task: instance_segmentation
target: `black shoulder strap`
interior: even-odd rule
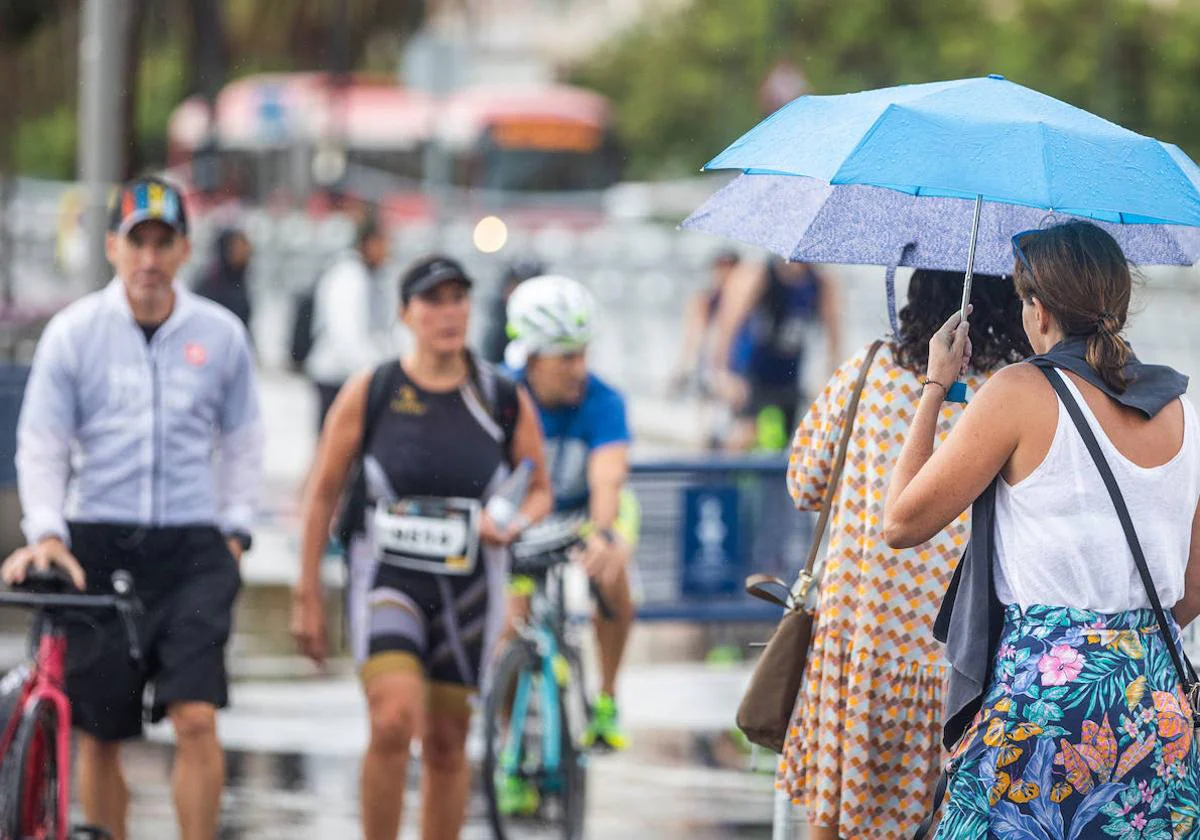
[[[1178,650],[1146,561],[1130,515],[1117,482],[1090,425],[1084,416],[1078,403],[1060,374],[1048,366],[1038,365],[1058,395],[1079,432],[1106,486],[1124,531],[1130,549],[1182,687],[1190,700],[1197,683],[1196,674],[1190,662]],[[1200,710],[1193,709],[1193,716],[1200,714]]]
[[[511,455],[511,445],[514,438],[520,410],[518,385],[516,381],[501,371],[496,371],[496,393],[494,414],[504,433],[506,451]]]
[[[389,384],[400,367],[400,361],[392,360],[376,367],[372,374],[367,393],[366,404],[363,421],[363,430],[360,446],[360,453],[365,452],[388,403],[389,393]]]
[[[518,386],[514,380],[497,367],[469,352],[467,356],[470,376],[476,391],[489,415],[494,419],[503,433],[503,442],[505,453],[511,457],[511,447],[519,414]]]

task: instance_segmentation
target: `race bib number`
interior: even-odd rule
[[[480,501],[472,499],[449,499],[424,497],[377,503],[373,517],[374,540],[382,562],[409,569],[436,574],[469,575],[474,571],[479,549],[479,523],[481,512]]]

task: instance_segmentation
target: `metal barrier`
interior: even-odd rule
[[[780,610],[744,594],[744,578],[752,572],[766,572],[790,581],[806,554],[813,530],[814,515],[795,511],[786,489],[787,456],[715,457],[634,463],[630,484],[643,510],[638,555],[639,620],[704,622],[777,621]]]

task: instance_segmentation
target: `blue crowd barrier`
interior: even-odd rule
[[[0,365],[0,489],[10,489],[15,487],[16,481],[15,455],[16,451],[16,428],[25,386],[29,371],[28,365]]]
[[[780,617],[780,609],[748,596],[743,590],[746,576],[757,571],[774,574],[790,582],[807,553],[813,529],[814,515],[796,511],[786,491],[786,455],[738,457],[720,456],[637,462],[632,467],[630,485],[641,505],[642,518],[637,557],[640,602],[638,614],[641,621],[730,622],[774,622]]]

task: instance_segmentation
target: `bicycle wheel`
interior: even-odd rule
[[[483,725],[485,745],[483,777],[490,821],[496,840],[532,840],[536,838],[579,840],[583,837],[585,764],[567,721],[564,692],[557,680],[548,692],[541,659],[527,643],[510,644],[497,662],[491,689],[486,700]],[[536,802],[519,814],[506,813],[500,804],[507,786],[515,783],[536,790]],[[555,767],[547,767],[545,729],[549,704],[555,705],[559,755]]]
[[[54,840],[68,816],[59,812],[59,772],[57,747],[58,719],[53,705],[41,702],[35,709],[26,711],[0,769],[0,827],[3,831],[3,837],[39,840]]]

